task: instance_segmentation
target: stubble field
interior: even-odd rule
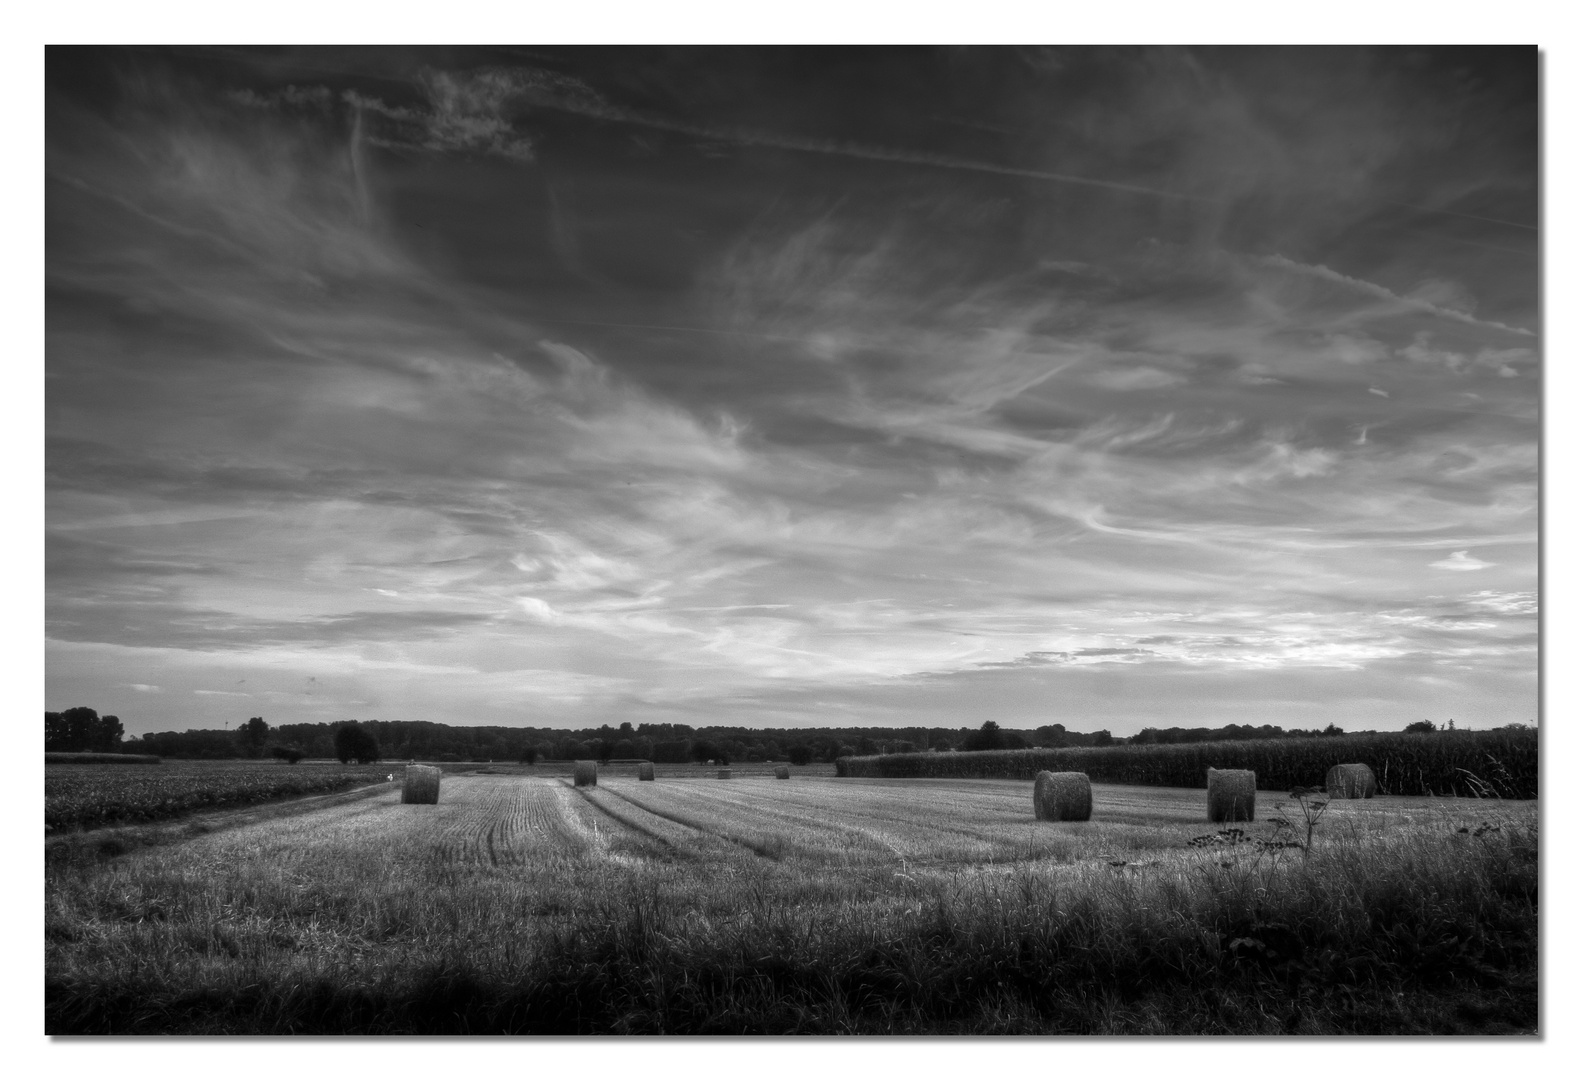
[[[1092,822],[1035,823],[1028,783],[986,780],[848,780],[825,776],[701,778],[685,770],[649,783],[608,770],[595,788],[576,788],[552,769],[497,768],[445,775],[438,806],[400,805],[398,782],[254,820],[243,814],[123,855],[54,860],[46,885],[46,1007],[49,1032],[896,1033],[949,1032],[1195,1033],[1532,1032],[1537,1024],[1537,816],[1533,803],[1388,798],[1332,804],[1309,851],[1258,844],[1285,796],[1260,791],[1258,821],[1226,834],[1205,822],[1203,791],[1096,785]]]

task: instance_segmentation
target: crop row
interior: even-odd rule
[[[376,767],[349,767],[297,768],[274,763],[223,766],[195,763],[189,765],[167,764],[140,769],[87,765],[47,766],[45,784],[45,830],[158,820],[200,810],[251,804],[280,798],[325,793],[386,779],[388,769]]]
[[[1360,762],[1372,767],[1383,794],[1483,796],[1530,799],[1539,796],[1539,749],[1536,729],[1489,731],[1451,731],[1428,734],[1388,733],[1164,745],[1131,745],[942,753],[931,752],[843,758],[836,761],[837,776],[1032,779],[1039,770],[1085,772],[1096,783],[1201,788],[1209,768],[1252,769],[1257,773],[1259,787],[1268,791],[1322,785],[1331,765]]]

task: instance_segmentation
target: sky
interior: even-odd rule
[[[1476,728],[1537,719],[1540,348],[1538,58],[1534,48],[49,49],[45,59],[45,674],[47,706],[116,713],[130,732],[358,718],[556,727],[653,722],[755,726],[1038,726],[1112,730],[1242,723],[1393,729],[1422,718]]]

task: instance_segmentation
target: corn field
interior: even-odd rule
[[[1180,744],[1058,748],[943,753],[929,752],[841,758],[836,763],[838,777],[1033,779],[1040,770],[1085,772],[1094,783],[1202,788],[1209,768],[1255,770],[1260,790],[1287,790],[1299,786],[1322,786],[1332,765],[1359,762],[1370,766],[1378,779],[1380,794],[1456,796],[1526,799],[1538,798],[1539,761],[1538,730],[1448,731],[1422,734],[1390,733]]]

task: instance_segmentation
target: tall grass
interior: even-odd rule
[[[388,852],[304,849],[294,836],[286,875],[277,856],[230,860],[196,876],[177,851],[52,875],[46,893],[46,1030],[50,1033],[925,1033],[1383,1034],[1533,1031],[1537,1026],[1537,816],[1532,807],[1494,807],[1482,818],[1427,814],[1416,828],[1385,828],[1364,817],[1323,833],[1309,856],[1250,844],[1157,851],[1142,862],[1027,863],[966,873],[959,868],[835,872],[741,855],[694,861],[600,862],[588,854],[464,872],[413,853],[392,866]]]
[[[1323,786],[1328,770],[1336,764],[1363,763],[1373,769],[1381,794],[1526,798],[1538,798],[1539,762],[1537,730],[1501,730],[1489,731],[1451,731],[1428,734],[1393,733],[1182,744],[1163,744],[942,753],[927,752],[838,759],[837,776],[1032,779],[1041,770],[1086,772],[1095,783],[1202,788],[1208,768],[1254,770],[1262,790],[1287,790],[1299,786]]]

